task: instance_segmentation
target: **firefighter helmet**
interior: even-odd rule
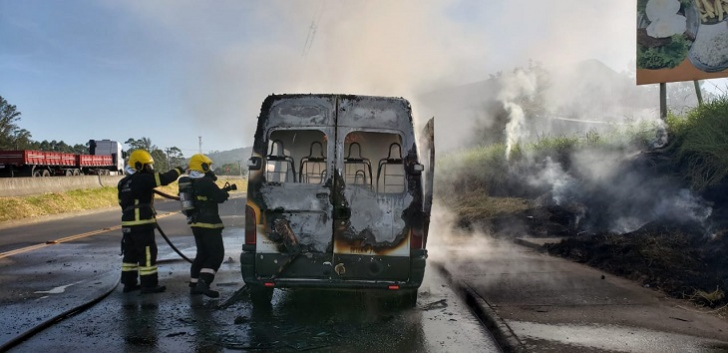
[[[142,149],[138,149],[131,153],[129,158],[128,165],[132,168],[138,171],[142,170],[145,165],[152,165],[154,162],[153,158],[150,153]]]
[[[192,171],[197,171],[205,173],[211,170],[211,166],[213,162],[210,158],[203,154],[195,154],[190,158],[189,165],[189,169]]]

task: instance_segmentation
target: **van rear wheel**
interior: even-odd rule
[[[250,298],[254,305],[270,305],[272,298],[273,292],[273,288],[266,287],[262,285],[249,285],[250,291]]]

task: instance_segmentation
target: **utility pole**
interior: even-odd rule
[[[694,85],[698,102],[699,106],[703,104],[703,102],[700,85],[698,80],[694,80]]]
[[[666,83],[662,82],[664,83],[660,83],[660,117],[663,122],[666,121],[667,115],[667,108],[666,87]]]
[[[201,155],[202,151],[202,136],[198,136],[199,146],[199,152]]]

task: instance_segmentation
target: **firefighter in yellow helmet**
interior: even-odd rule
[[[172,183],[185,171],[179,167],[163,173],[155,172],[153,168],[154,161],[150,153],[144,150],[135,150],[130,155],[125,171],[127,175],[118,183],[118,200],[122,210],[122,248],[123,256],[121,281],[124,285],[124,293],[139,289],[142,294],[163,292],[167,287],[158,285],[158,278],[156,262],[157,254],[157,247],[154,233],[156,225],[155,211],[153,206],[154,188]]]
[[[229,198],[228,190],[235,190],[234,185],[221,189],[215,182],[217,178],[212,170],[212,160],[203,154],[195,154],[190,159],[188,168],[189,180],[186,178],[180,179],[180,194],[182,198],[183,184],[189,185],[189,191],[183,192],[190,192],[194,207],[184,213],[186,214],[194,236],[197,250],[195,258],[191,266],[190,289],[192,295],[203,294],[214,299],[220,295],[217,291],[210,289],[210,285],[213,281],[216,273],[224,258],[224,247],[222,237],[222,233],[224,226],[218,212],[218,204],[222,203]]]

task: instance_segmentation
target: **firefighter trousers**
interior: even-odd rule
[[[141,288],[155,288],[158,284],[158,276],[156,263],[158,250],[155,239],[154,228],[140,230],[133,227],[123,227],[123,234],[122,247],[123,253],[121,282],[126,286],[133,286],[137,285],[137,278],[140,279]]]
[[[192,231],[194,236],[197,250],[195,258],[191,266],[191,276],[190,285],[193,286],[200,280],[202,280],[209,284],[214,280],[215,275],[221,264],[224,258],[224,247],[222,237],[222,228],[206,228],[192,227]]]

